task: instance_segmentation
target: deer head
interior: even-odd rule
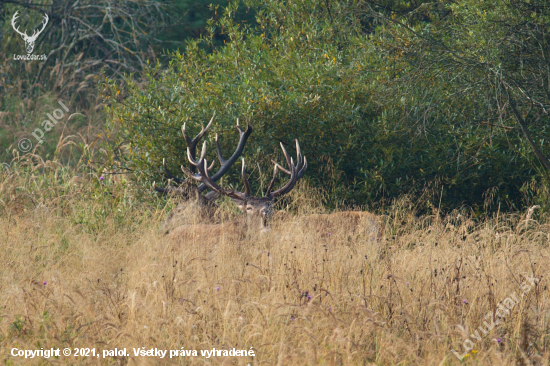
[[[46,26],[48,22],[49,18],[46,13],[42,22],[42,27],[39,31],[35,30],[34,31],[31,37],[26,34],[27,30],[23,33],[19,31],[19,27],[17,27],[15,23],[18,16],[18,11],[16,11],[12,18],[11,24],[13,28],[24,40],[26,49],[28,54],[32,53],[34,48],[35,42],[40,34],[42,33]]]
[[[265,197],[254,197],[250,195],[250,185],[247,178],[246,167],[243,157],[242,164],[242,177],[245,189],[245,192],[239,192],[232,189],[225,189],[218,185],[210,175],[208,164],[205,158],[206,152],[206,143],[203,143],[201,155],[198,161],[192,156],[188,148],[188,158],[191,164],[198,169],[198,175],[181,166],[182,169],[189,177],[198,181],[205,185],[213,191],[231,198],[237,205],[241,211],[247,215],[248,221],[257,221],[262,231],[267,229],[266,222],[273,214],[273,204],[274,198],[281,196],[291,191],[294,187],[296,183],[304,174],[307,168],[307,162],[306,158],[302,156],[298,140],[296,140],[297,162],[295,166],[293,159],[289,157],[284,145],[281,143],[282,150],[289,168],[289,170],[284,168],[276,162],[272,160],[274,167],[273,177],[266,191]],[[276,190],[273,189],[278,173],[278,169],[290,176],[289,180],[280,188]]]
[[[202,182],[198,187],[189,183],[193,181],[186,179],[181,179],[171,174],[166,165],[165,159],[163,159],[163,164],[165,172],[165,176],[169,179],[169,184],[172,180],[180,186],[176,187],[169,185],[164,188],[157,187],[154,183],[155,190],[162,193],[166,193],[186,198],[196,198],[201,203],[207,205],[212,205],[218,194],[215,192],[209,192],[203,196],[201,193],[210,187]],[[211,180],[214,182],[218,180],[228,171],[231,166],[240,156],[249,137],[252,132],[252,127],[247,119],[247,130],[243,131],[237,118],[237,125],[236,127],[239,132],[239,140],[236,149],[229,159],[224,159],[218,142],[218,137],[216,134],[216,145],[220,167],[218,171],[211,176]],[[190,162],[194,161],[196,154],[196,149],[197,145],[201,139],[208,131],[213,122],[215,116],[213,116],[205,128],[201,128],[201,130],[192,140],[187,133],[185,123],[182,127],[182,133],[185,139],[187,147],[187,152]],[[191,163],[190,168],[193,174],[197,170],[196,166]],[[211,171],[215,162],[213,162],[206,170]]]

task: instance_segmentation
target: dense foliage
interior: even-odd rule
[[[399,18],[373,10],[374,16],[388,24],[377,34],[380,41],[379,50],[389,59],[394,59],[399,69],[394,86],[395,95],[405,101],[410,99],[411,103],[403,102],[409,113],[423,113],[431,118],[430,128],[460,128],[460,135],[455,138],[456,146],[449,142],[457,168],[459,182],[465,179],[472,182],[459,185],[467,190],[473,186],[473,201],[484,191],[490,196],[496,194],[496,199],[507,198],[518,204],[521,196],[523,203],[530,203],[529,190],[521,183],[535,178],[545,181],[550,168],[545,141],[548,134],[549,79],[550,73],[549,62],[550,50],[549,35],[550,5],[543,1],[464,1],[421,6]],[[462,192],[458,197],[467,198]]]
[[[451,208],[466,204],[478,209],[516,208],[533,202],[532,182],[545,182],[549,166],[546,143],[549,99],[549,5],[544,1],[478,1],[470,0],[430,2],[374,1],[249,0],[242,2],[192,2],[181,0],[169,2],[122,2],[117,11],[127,11],[132,17],[108,17],[110,23],[101,23],[107,8],[98,7],[81,14],[46,1],[37,7],[46,7],[53,25],[38,47],[49,55],[48,63],[3,63],[3,108],[14,108],[34,90],[51,89],[74,100],[87,95],[100,65],[106,66],[103,95],[109,108],[107,137],[115,140],[115,149],[110,148],[113,169],[131,172],[144,187],[162,179],[162,158],[166,158],[170,169],[176,172],[187,157],[180,127],[184,122],[193,134],[216,113],[213,131],[221,135],[222,147],[226,154],[235,146],[234,120],[249,118],[255,130],[245,152],[256,192],[264,190],[272,158],[280,156],[280,141],[292,150],[293,140],[298,137],[310,164],[307,178],[313,185],[324,188],[334,198],[331,203],[366,204],[429,186],[438,188],[442,207]],[[8,20],[16,6],[0,4],[4,53],[19,47]],[[35,24],[41,16],[30,8],[27,17],[21,18],[22,24]],[[84,23],[97,26],[101,37],[79,30]],[[60,19],[72,20],[72,32],[63,34]],[[240,185],[236,167],[226,183]],[[21,111],[3,116],[16,125]],[[213,159],[213,134],[209,134],[209,159]],[[155,58],[163,49],[172,50],[168,58]],[[28,78],[14,76],[23,74],[20,67],[29,68]],[[123,83],[119,76],[126,71]]]
[[[250,118],[256,130],[246,149],[246,157],[265,171],[280,142],[291,147],[293,139],[298,137],[310,163],[309,180],[333,192],[335,201],[361,204],[389,197],[436,182],[441,184],[443,207],[452,207],[467,204],[477,207],[498,202],[510,207],[531,202],[525,182],[544,178],[545,173],[533,152],[533,145],[545,154],[547,82],[535,82],[548,65],[547,24],[549,10],[543,1],[526,3],[507,1],[497,4],[491,1],[469,1],[416,4],[397,2],[375,4],[362,2],[270,1],[246,1],[256,14],[256,25],[233,21],[240,4],[231,2],[220,19],[209,21],[209,34],[189,43],[184,52],[175,53],[169,68],[152,65],[145,70],[145,81],[139,85],[129,77],[124,85],[110,82],[110,96],[121,94],[126,98],[111,99],[113,127],[121,125],[121,142],[128,143],[128,160],[122,162],[145,182],[161,179],[161,163],[164,156],[174,171],[186,159],[180,128],[185,121],[195,131],[216,112],[218,121],[215,130],[223,135],[224,148],[229,149],[234,143],[229,131],[236,118]],[[524,77],[526,88],[536,89],[541,106],[529,115],[535,143],[531,145],[509,109],[511,97],[518,99],[520,114],[529,107],[520,93],[521,88],[505,78],[511,75]],[[224,47],[215,47],[213,39],[217,31],[229,38]]]

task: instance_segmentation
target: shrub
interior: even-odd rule
[[[222,135],[223,146],[227,151],[233,143],[229,130],[236,118],[251,118],[255,130],[244,155],[263,173],[278,150],[279,141],[290,147],[297,137],[310,164],[308,179],[330,193],[333,205],[343,202],[350,204],[372,202],[423,187],[436,181],[444,185],[442,205],[447,208],[468,204],[482,207],[485,193],[492,189],[498,201],[510,207],[524,202],[519,188],[535,175],[530,153],[518,134],[507,134],[499,128],[487,134],[487,127],[479,125],[480,111],[493,101],[480,98],[482,91],[476,89],[456,95],[459,84],[451,71],[417,74],[415,67],[418,57],[405,57],[406,49],[387,45],[401,33],[393,32],[391,26],[372,17],[373,13],[360,2],[339,2],[332,4],[303,0],[285,1],[266,0],[245,2],[256,11],[256,25],[241,24],[233,20],[239,4],[231,2],[220,19],[209,21],[208,36],[189,42],[184,52],[174,53],[167,69],[158,64],[147,66],[141,79],[128,77],[123,84],[106,80],[106,97],[110,107],[110,132],[119,131],[119,145],[127,148],[119,164],[136,173],[136,178],[145,185],[161,178],[162,159],[167,158],[168,165],[174,172],[186,160],[185,146],[179,129],[184,122],[194,132],[215,113],[219,122],[213,130]],[[418,31],[427,31],[434,20],[411,20]],[[224,34],[228,40],[224,47],[217,47],[213,39],[214,34]],[[262,190],[263,184],[256,182],[256,190]],[[235,174],[231,179],[234,184],[239,184]]]

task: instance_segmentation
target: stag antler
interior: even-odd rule
[[[202,129],[192,140],[187,133],[185,123],[182,127],[182,133],[186,141],[187,147],[187,153],[190,165],[189,171],[182,164],[181,168],[188,176],[202,183],[198,187],[198,194],[209,187],[202,181],[201,175],[195,173],[197,168],[201,169],[195,160],[196,156],[196,148],[200,140],[206,133],[209,129],[214,119],[215,114],[206,127]],[[239,141],[235,150],[229,159],[224,159],[222,155],[218,140],[218,136],[216,134],[216,144],[218,159],[220,162],[220,169],[210,178],[214,182],[220,179],[229,169],[242,153],[245,145],[249,137],[253,130],[247,118],[247,130],[243,131],[237,118],[237,128],[239,132]],[[166,193],[173,193],[186,195],[185,189],[169,186],[165,188],[154,187],[156,191]],[[163,159],[163,164],[166,176],[175,182],[181,184],[187,181],[176,177],[169,171],[166,165],[165,159]],[[215,162],[214,162],[205,170],[209,171],[213,169]],[[205,147],[203,144],[203,151],[201,156],[204,161]]]
[[[280,196],[289,192],[293,189],[296,183],[304,174],[307,168],[307,159],[302,156],[298,140],[296,140],[297,162],[295,166],[293,159],[289,157],[287,151],[281,142],[281,147],[290,170],[281,167],[277,162],[273,161],[274,165],[274,173],[265,195],[264,199],[272,200],[276,197]],[[210,189],[220,194],[239,200],[246,201],[250,197],[250,185],[247,178],[245,161],[242,158],[242,177],[245,188],[245,192],[241,192],[230,189],[226,189],[215,183],[214,179],[210,177],[209,172],[208,164],[205,158],[206,152],[206,143],[204,141],[200,159],[198,161],[192,160],[189,154],[188,155],[190,162],[199,169],[199,174],[194,174],[182,167],[182,170],[190,177],[205,184]],[[289,181],[276,191],[272,191],[275,182],[277,177],[278,169],[290,175]]]
[[[296,138],[297,164],[295,167],[291,157],[290,160],[282,142],[280,144],[287,163],[291,169],[287,170],[280,165],[276,162],[272,160],[272,162],[274,165],[274,172],[273,177],[270,183],[266,192],[266,197],[274,198],[287,193],[291,191],[294,187],[298,179],[302,178],[307,168],[307,160],[304,156],[302,159],[301,151],[298,140]],[[279,189],[275,191],[271,191],[273,187],[277,177],[277,170],[279,169],[291,176],[289,181],[284,186]]]
[[[182,126],[182,133],[186,141],[187,146],[191,153],[193,157],[196,155],[196,147],[200,140],[208,131],[211,126],[213,121],[215,117],[215,113],[205,128],[201,126],[201,130],[192,140],[187,133],[186,128],[186,122]],[[182,184],[185,180],[179,178],[175,176],[168,170],[165,159],[163,159],[163,165],[166,177],[174,181],[179,184]]]

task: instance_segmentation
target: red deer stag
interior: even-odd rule
[[[217,207],[214,202],[218,196],[217,192],[213,191],[201,194],[209,188],[206,184],[200,184],[197,188],[190,179],[181,179],[173,175],[167,168],[165,159],[163,159],[163,165],[166,179],[168,177],[168,184],[165,188],[157,187],[155,183],[153,184],[154,188],[157,192],[163,193],[184,199],[184,203],[179,204],[168,216],[162,226],[162,231],[167,232],[172,228],[182,224],[183,211],[190,209],[204,217],[212,217]],[[216,134],[216,144],[218,159],[220,163],[220,169],[211,176],[211,180],[215,182],[227,173],[232,164],[240,157],[244,149],[246,143],[253,130],[247,119],[247,130],[243,131],[237,118],[237,123],[236,127],[239,132],[239,140],[236,148],[233,154],[226,160],[222,155]],[[187,154],[193,159],[195,159],[197,146],[202,137],[207,133],[213,122],[215,116],[213,116],[205,128],[201,128],[201,131],[192,139],[188,134],[184,123],[182,127],[182,133],[185,139],[187,147]],[[190,168],[192,172],[196,172],[196,166],[191,164]],[[214,163],[206,169],[210,172],[214,165]],[[170,182],[174,182],[179,186],[172,186]]]
[[[205,158],[206,152],[206,143],[203,144],[202,152],[198,161],[191,156],[190,150],[188,150],[188,158],[192,166],[197,167],[198,173],[194,173],[182,166],[182,170],[191,178],[205,185],[214,192],[230,197],[243,213],[246,213],[247,220],[245,225],[240,221],[235,221],[218,224],[183,225],[170,232],[170,237],[175,239],[211,237],[238,235],[242,234],[244,228],[258,229],[262,232],[268,230],[267,222],[273,214],[273,199],[291,191],[297,182],[304,174],[307,168],[307,160],[302,156],[299,144],[296,139],[297,161],[296,166],[281,143],[281,145],[289,170],[284,168],[274,161],[274,174],[264,197],[253,197],[250,193],[250,185],[247,177],[244,159],[241,172],[245,190],[241,192],[220,187],[210,175],[207,162]],[[279,189],[273,190],[279,169],[290,176],[289,180]]]
[[[279,164],[272,160],[274,167],[273,177],[263,197],[251,197],[251,191],[246,172],[246,166],[243,158],[241,174],[244,186],[244,192],[224,188],[218,185],[210,174],[206,154],[206,143],[203,143],[200,159],[196,160],[188,148],[188,159],[191,165],[197,168],[198,174],[182,166],[182,171],[189,177],[203,184],[216,193],[230,197],[233,201],[246,216],[247,220],[245,225],[240,221],[234,221],[216,224],[182,225],[171,232],[170,237],[174,239],[181,239],[214,237],[242,235],[244,227],[263,232],[269,229],[267,223],[274,214],[273,207],[274,199],[290,192],[294,187],[299,179],[302,178],[307,168],[307,159],[302,155],[298,140],[296,140],[296,149],[297,157],[296,164],[289,156],[283,144],[280,144],[289,169],[285,169]],[[356,232],[358,228],[366,229],[368,235],[379,239],[381,232],[381,223],[378,217],[368,212],[354,211],[347,211],[328,214],[322,214],[303,216],[291,221],[307,232],[314,232],[319,235],[328,236],[332,234],[336,236],[345,235]],[[279,170],[290,176],[289,180],[277,190],[273,190]]]
[[[243,213],[246,213],[248,220],[248,224],[257,224],[259,229],[267,230],[266,222],[273,214],[273,202],[274,198],[284,195],[291,191],[294,187],[298,179],[302,178],[307,168],[307,159],[302,156],[298,140],[296,140],[297,162],[295,166],[293,159],[288,154],[281,142],[281,147],[289,168],[289,170],[284,168],[276,162],[272,160],[274,167],[273,177],[266,191],[265,197],[254,197],[250,195],[250,185],[247,178],[245,161],[243,157],[241,170],[245,191],[241,192],[230,189],[221,188],[209,174],[207,162],[205,158],[206,152],[206,144],[203,144],[201,156],[198,161],[194,159],[188,151],[188,158],[192,165],[198,168],[198,175],[182,167],[182,170],[190,177],[200,182],[216,193],[230,197]],[[279,169],[290,176],[289,180],[279,189],[273,190]]]

